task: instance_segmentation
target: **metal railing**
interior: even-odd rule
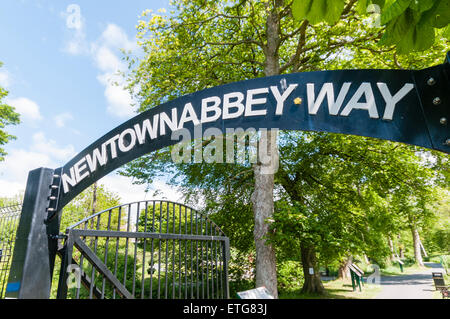
[[[21,203],[8,206],[4,207],[0,207],[0,299],[3,299],[5,295],[9,272],[11,266],[12,256],[14,248],[15,238],[19,220],[21,212],[22,207]]]
[[[153,299],[228,298],[228,272],[227,268],[229,245],[228,237],[206,216],[185,205],[168,201],[150,200],[131,203],[111,208],[84,219],[67,229],[61,269],[60,279],[58,287],[58,298],[148,298]],[[75,270],[78,277],[67,272]],[[73,278],[73,285],[67,284]]]

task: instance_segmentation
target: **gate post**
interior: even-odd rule
[[[29,172],[19,224],[17,231],[13,256],[10,273],[6,290],[6,298],[37,299],[48,299],[50,295],[52,272],[52,267],[49,256],[49,239],[45,222],[47,218],[48,210],[50,202],[51,187],[54,176],[54,170],[47,168],[39,168]]]

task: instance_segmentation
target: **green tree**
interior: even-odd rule
[[[434,43],[438,35],[450,38],[450,1],[446,0],[353,0],[349,3],[356,3],[355,9],[359,15],[364,16],[370,15],[376,20],[371,22],[373,27],[383,28],[383,35],[379,44],[386,46],[396,46],[397,52],[403,54],[415,51],[423,51],[429,49]],[[339,19],[345,7],[346,1],[342,0],[294,0],[292,7],[294,17],[299,20],[307,19],[311,24],[317,24],[324,22],[331,24],[335,24]]]
[[[206,1],[174,1],[170,15],[144,13],[138,24],[138,40],[144,56],[127,55],[130,65],[129,88],[140,103],[139,112],[180,96],[206,88],[231,82],[268,75],[296,72],[350,68],[421,68],[440,62],[448,45],[444,40],[435,42],[432,53],[397,57],[395,47],[381,48],[376,44],[383,34],[379,28],[369,28],[354,9],[355,1],[346,1],[335,24],[312,24],[306,18],[300,21],[293,19],[291,9],[292,1],[234,1],[228,2]],[[172,184],[180,186],[194,203],[200,198],[205,199],[205,208],[232,238],[236,238],[238,247],[243,250],[256,249],[256,285],[265,285],[277,296],[276,279],[275,247],[266,241],[271,233],[270,224],[274,222],[273,209],[273,196],[283,198],[282,212],[292,215],[316,216],[321,221],[323,211],[336,218],[329,236],[337,255],[344,256],[352,246],[350,240],[362,234],[346,229],[346,223],[351,222],[350,228],[362,224],[358,229],[377,229],[371,223],[364,225],[368,218],[361,216],[363,202],[369,208],[370,193],[376,198],[385,198],[380,194],[394,188],[401,178],[394,174],[403,161],[395,161],[396,166],[387,166],[387,172],[381,163],[389,163],[391,149],[396,150],[398,146],[384,142],[326,134],[280,133],[280,161],[286,167],[276,175],[261,179],[260,166],[249,163],[240,164],[202,163],[171,163],[170,149],[163,149],[135,161],[126,167],[122,174],[135,177],[137,183],[150,183],[160,175],[173,174]],[[285,235],[308,248],[298,258],[307,258],[303,262],[317,268],[317,259],[315,253],[332,255],[332,250],[321,244],[320,236],[327,233],[327,223],[318,223],[305,226],[312,228],[307,234],[297,237]],[[372,172],[369,163],[380,171],[367,184],[366,199],[358,201],[356,186]],[[320,278],[311,278],[305,274],[305,290],[312,292],[322,292]],[[294,179],[295,191],[285,191],[292,183],[292,176],[283,176],[283,171],[290,172],[292,167],[298,170],[298,180]],[[316,161],[323,163],[311,171],[308,151],[313,153]],[[330,195],[331,208],[324,210],[323,192]],[[294,150],[292,154],[304,153],[301,161],[294,158],[289,151],[282,152],[281,148]],[[377,220],[384,216],[380,199],[380,209],[372,211]],[[340,150],[347,145],[353,163],[345,166],[349,156]],[[407,156],[414,156],[415,148],[400,147]],[[308,145],[308,137],[321,144],[315,148],[313,144]],[[377,158],[377,146],[382,146],[385,151]],[[333,185],[333,177],[343,178],[341,183]],[[365,237],[368,242],[376,242],[376,236]],[[372,154],[373,161],[365,160],[366,154]],[[293,247],[285,247],[287,252],[294,252]],[[331,154],[319,150],[330,149]],[[440,161],[447,166],[445,157]]]
[[[0,87],[0,146],[4,145],[11,140],[15,139],[15,136],[9,134],[3,129],[8,125],[15,125],[20,123],[19,114],[15,112],[15,109],[11,106],[7,105],[4,100],[9,93],[4,88]],[[0,161],[4,161],[4,156],[7,154],[4,149],[0,147]],[[3,65],[0,61],[0,67]]]
[[[98,212],[120,205],[120,197],[116,194],[106,189],[104,185],[93,184],[81,193],[64,208],[61,220],[61,230],[63,231],[68,227],[90,216],[96,212]],[[111,229],[115,229],[114,226],[118,224],[117,216],[114,215],[111,221]],[[100,221],[101,225],[106,225],[108,217],[107,214],[103,214]],[[122,216],[122,218],[126,218],[126,216]]]

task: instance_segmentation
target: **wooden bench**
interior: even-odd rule
[[[432,272],[432,276],[436,290],[440,290],[443,298],[449,298],[449,286],[445,284],[445,281],[443,277],[443,274],[439,272]]]

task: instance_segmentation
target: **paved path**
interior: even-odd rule
[[[433,291],[435,290],[431,274],[433,272],[445,272],[441,265],[437,263],[424,263],[428,268],[418,273],[405,275],[393,276],[382,276],[381,279],[382,290],[376,297],[376,299],[433,299]]]

